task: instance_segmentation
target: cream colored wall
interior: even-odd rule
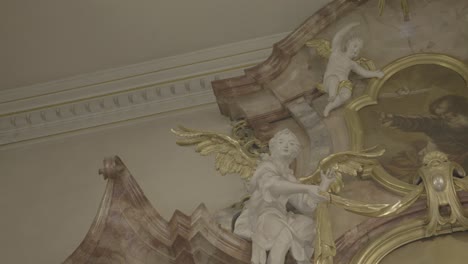
[[[180,1],[164,0],[153,1],[149,0],[89,0],[71,1],[49,0],[23,0],[21,1],[3,1],[0,11],[0,34],[2,38],[2,45],[0,49],[0,90],[38,83],[146,61],[255,38],[291,31],[331,0],[254,0],[221,1],[217,0]]]
[[[195,108],[158,116],[152,119],[84,134],[57,138],[41,143],[37,143],[20,147],[0,150],[0,164],[2,179],[0,186],[0,200],[2,211],[0,219],[1,232],[0,245],[1,263],[38,264],[60,263],[79,245],[89,228],[97,211],[106,183],[97,173],[105,156],[117,154],[121,157],[154,206],[168,220],[176,208],[189,215],[201,202],[205,202],[210,211],[225,207],[238,200],[243,194],[243,186],[241,180],[234,176],[221,177],[215,172],[213,158],[201,157],[191,148],[183,148],[175,145],[175,136],[168,130],[181,124],[190,127],[230,133],[230,121],[220,115],[216,105],[211,104]]]

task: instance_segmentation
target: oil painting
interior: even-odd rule
[[[381,165],[387,173],[400,180],[412,184],[417,184],[417,170],[421,165],[423,156],[430,151],[438,150],[449,155],[450,159],[458,163],[468,171],[468,89],[464,78],[453,70],[436,64],[421,64],[411,66],[401,70],[390,77],[381,87],[377,96],[377,104],[364,107],[359,112],[363,133],[363,146],[367,147],[381,145],[386,149],[386,153],[380,160]]]

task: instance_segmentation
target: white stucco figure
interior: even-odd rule
[[[328,103],[325,108],[323,113],[326,118],[332,110],[338,108],[351,98],[353,86],[348,77],[351,71],[365,78],[382,78],[385,74],[381,71],[371,71],[366,69],[353,59],[357,59],[363,46],[363,42],[362,39],[356,37],[350,38],[346,43],[344,51],[343,48],[343,43],[346,35],[351,29],[359,25],[359,23],[351,23],[337,32],[332,41],[331,46],[331,52],[323,79],[323,88],[324,92],[328,93]]]
[[[322,180],[320,185],[307,185],[299,183],[289,167],[291,163],[296,157],[300,148],[299,141],[290,130],[286,129],[275,134],[269,143],[271,155],[264,159],[258,166],[250,182],[250,198],[236,222],[234,232],[243,237],[252,240],[252,264],[284,264],[287,251],[290,251],[294,259],[301,264],[309,263],[314,250],[313,244],[315,235],[315,226],[313,218],[313,214],[318,203],[329,200],[327,190],[336,177],[335,171],[320,172]],[[287,210],[287,203],[293,206],[299,213],[294,213]]]

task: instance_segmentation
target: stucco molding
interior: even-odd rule
[[[215,102],[215,98],[212,91],[211,82],[220,79],[230,78],[244,74],[244,69],[257,65],[269,56],[273,45],[288,34],[283,33],[226,45],[181,55],[75,77],[36,85],[0,91],[0,146],[95,127],[134,119]]]

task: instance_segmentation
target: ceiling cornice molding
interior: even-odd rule
[[[258,64],[270,55],[272,45],[285,37],[288,33],[283,33],[221,46],[181,55],[79,76],[52,82],[0,91],[0,146],[105,125],[134,119],[215,102],[211,84],[212,80],[228,78],[244,74],[244,69]]]

